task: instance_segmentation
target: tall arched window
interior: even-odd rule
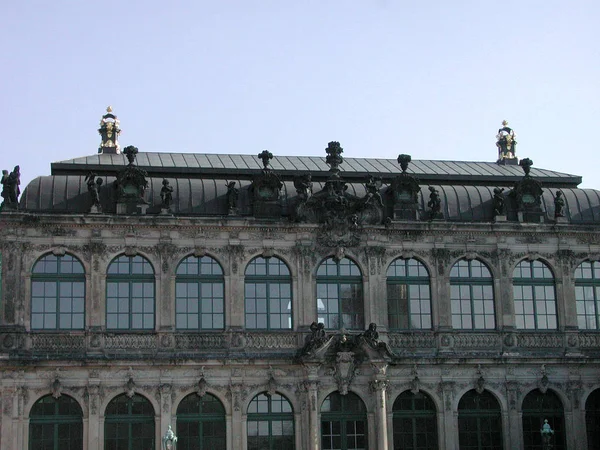
[[[36,450],[42,449],[47,450],[83,450],[83,414],[80,405],[72,398],[66,395],[55,398],[50,394],[38,400],[33,406],[30,413],[29,436],[29,450]]]
[[[493,280],[491,272],[485,264],[478,260],[469,260],[463,259],[456,262],[450,272],[451,298],[452,327],[456,329],[494,329],[496,325],[495,321],[494,300]]]
[[[321,263],[317,271],[317,304],[318,322],[323,323],[327,329],[364,329],[364,306],[362,280],[360,269],[354,262],[347,258],[337,261],[333,258],[329,258]]]
[[[292,450],[295,448],[294,426],[294,417],[292,407],[288,400],[280,394],[269,395],[266,393],[261,393],[254,397],[248,406],[247,415],[247,445],[248,450],[277,450],[281,449]]]
[[[56,256],[51,253],[40,258],[33,266],[31,288],[31,328],[35,330],[83,330],[85,325],[85,272],[83,266],[79,260],[70,255]]]
[[[155,413],[152,404],[143,396],[136,394],[129,398],[125,393],[115,398],[108,404],[105,414],[105,434],[104,438],[105,442],[104,450],[120,450],[155,449]]]
[[[224,281],[223,270],[217,261],[207,256],[200,257],[190,256],[181,261],[176,270],[176,296],[175,301],[176,317],[176,328],[180,330],[207,330],[224,328]]]
[[[415,329],[431,329],[432,325],[430,285],[429,274],[425,266],[419,261],[415,259],[405,259],[399,258],[392,262],[387,272],[388,325],[390,329],[398,330]]]
[[[460,450],[503,450],[503,441],[501,408],[496,398],[489,391],[484,391],[480,394],[473,390],[464,394],[459,402],[458,409],[459,441]]]
[[[398,396],[393,406],[393,428],[394,450],[438,450],[437,414],[435,405],[433,401],[427,394],[420,392],[414,393],[410,391],[406,391]]]
[[[579,265],[575,271],[575,287],[577,315],[578,325],[579,329],[598,330],[600,327],[600,263],[595,261],[593,262],[584,262]]]
[[[586,429],[588,441],[588,449],[600,449],[600,389],[597,389],[591,393],[588,398],[585,405],[586,417]]]
[[[127,256],[123,255],[114,259],[108,267],[107,276],[106,327],[112,330],[153,330],[155,323],[155,282],[154,271],[148,260],[141,256]]]
[[[201,397],[195,393],[187,396],[182,400],[177,409],[177,427],[178,447],[185,450],[189,449],[204,450],[226,450],[226,425],[225,410],[222,404],[217,398],[210,394],[206,394]]]
[[[261,329],[272,330],[292,328],[292,309],[291,276],[287,265],[281,260],[275,257],[265,258],[256,256],[248,265],[245,272],[245,323],[247,329]]]
[[[525,260],[518,263],[513,272],[513,284],[516,328],[521,329],[531,329],[544,330],[557,328],[557,315],[554,277],[548,266],[542,262],[537,260],[531,261]]]
[[[540,432],[546,419],[554,431],[553,441],[554,445],[553,450],[562,450],[566,449],[565,440],[564,413],[562,403],[556,394],[549,390],[544,393],[537,389],[527,394],[523,402],[522,409],[522,419],[524,450],[543,450]]]
[[[367,430],[367,412],[364,403],[356,394],[350,393],[342,395],[338,392],[333,392],[324,401],[321,407],[321,434],[322,450],[366,450],[368,447]]]

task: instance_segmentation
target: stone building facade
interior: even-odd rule
[[[342,158],[339,143],[329,143],[325,158],[222,155],[143,153],[130,146],[120,153],[117,119],[109,110],[101,125],[102,145],[97,155],[52,164],[52,175],[33,180],[16,203],[4,192],[16,186],[3,178],[4,205],[0,215],[2,276],[0,314],[0,449],[160,449],[169,445],[163,438],[170,424],[178,437],[177,449],[542,449],[544,420],[554,429],[550,439],[555,449],[600,449],[600,192],[578,188],[580,177],[516,164],[514,146],[495,163],[414,161],[406,154],[395,160]]]

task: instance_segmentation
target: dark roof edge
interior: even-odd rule
[[[150,177],[159,178],[206,178],[225,179],[237,177],[251,179],[261,173],[261,169],[209,168],[161,167],[140,165],[139,168],[147,171]],[[467,175],[455,174],[412,174],[422,182],[433,182],[441,184],[462,184],[466,182],[471,185],[511,185],[523,178],[522,176],[508,175],[481,175],[471,174]],[[125,166],[120,166],[100,164],[63,164],[58,162],[52,164],[51,169],[52,175],[85,175],[92,171],[100,175],[116,175]],[[385,181],[389,182],[400,173],[389,173],[350,171],[346,172],[342,170],[341,175],[349,182],[362,182],[370,176],[379,176]],[[577,187],[582,181],[582,176],[558,177],[536,177],[547,187]],[[327,171],[306,171],[278,169],[274,171],[284,180],[291,180],[299,174],[310,173],[315,181],[324,181],[332,174]]]

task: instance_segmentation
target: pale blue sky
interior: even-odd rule
[[[443,1],[346,0],[114,1],[0,1],[1,169],[21,164],[23,186],[34,177],[50,173],[50,162],[96,153],[99,144],[98,123],[109,103],[122,122],[121,146],[134,145],[142,151],[257,154],[266,148],[276,155],[323,155],[328,141],[340,140],[346,157],[394,157],[407,152],[415,159],[496,161],[495,134],[505,118],[518,134],[517,156],[532,158],[535,166],[584,176],[582,187],[600,188],[597,133],[600,115],[600,0]]]

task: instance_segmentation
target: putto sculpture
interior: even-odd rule
[[[2,189],[1,195],[3,199],[2,205],[3,209],[18,209],[18,198],[20,194],[20,168],[17,164],[9,175],[8,170],[3,170],[1,179]]]
[[[226,195],[228,215],[233,215],[237,213],[237,202],[239,194],[239,190],[235,187],[237,182],[233,181],[226,182],[227,191]]]
[[[95,172],[90,171],[85,179],[89,195],[92,201],[92,205],[90,211],[92,213],[96,213],[101,212],[101,208],[99,192],[101,186],[103,182],[102,178],[98,177]]]
[[[443,217],[441,211],[441,199],[438,191],[434,186],[429,186],[428,188],[430,192],[429,200],[427,205],[429,209],[429,216],[430,220],[439,219]]]
[[[167,179],[163,179],[162,186],[160,194],[161,200],[161,210],[169,211],[172,203],[172,196],[174,189],[170,184]]]

